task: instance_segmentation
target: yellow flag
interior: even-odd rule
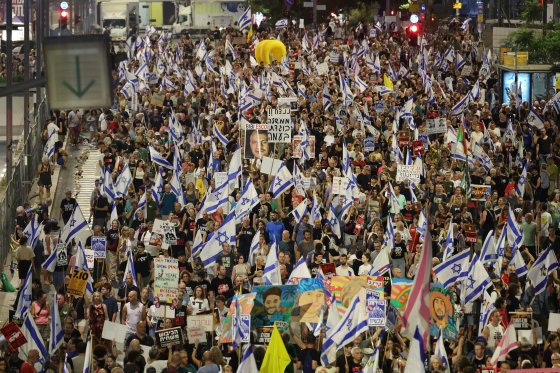
[[[252,24],[250,25],[250,29],[247,35],[247,43],[249,43],[252,37],[253,33]]]
[[[394,86],[392,81],[390,79],[385,73],[384,75],[384,86],[392,90],[394,90]]]
[[[270,341],[267,349],[261,366],[260,373],[283,373],[288,365],[290,364],[291,360],[280,334],[275,323],[272,333]]]

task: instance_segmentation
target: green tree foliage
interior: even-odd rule
[[[553,25],[545,36],[538,34],[536,34],[534,30],[523,28],[516,31],[509,36],[504,46],[512,48],[515,51],[525,51],[529,52],[529,63],[543,64],[560,65],[560,25]]]
[[[524,9],[521,14],[521,18],[528,24],[530,24],[534,22],[542,19],[542,14],[543,8],[539,1],[534,0],[527,1]]]

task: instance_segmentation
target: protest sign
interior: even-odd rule
[[[410,131],[406,130],[402,130],[400,131],[399,131],[397,136],[398,142],[398,144],[400,147],[409,145],[411,140],[411,135]]]
[[[207,332],[212,332],[214,327],[213,322],[213,315],[209,314],[207,315],[198,315],[188,316],[187,319],[187,325],[189,328],[192,327],[198,327],[203,328]]]
[[[385,101],[383,100],[378,100],[380,101],[375,101],[374,106],[375,111],[378,113],[383,112],[385,109]]]
[[[316,65],[317,74],[321,76],[326,75],[328,74],[329,70],[327,62],[324,62]]]
[[[435,118],[433,119],[428,119],[426,122],[426,134],[428,135],[444,133],[447,131],[446,120],[446,118]]]
[[[291,311],[291,322],[298,322],[302,323],[309,322],[316,323],[321,322],[322,316],[322,306],[325,302],[325,297],[324,290],[314,285],[315,279],[299,279],[297,298]]]
[[[395,327],[398,323],[400,315],[398,309],[392,304],[390,302],[387,308],[387,316],[386,323],[387,327],[391,332],[395,332]]]
[[[18,325],[14,322],[10,322],[0,329],[0,331],[4,336],[8,342],[11,348],[15,350],[26,343],[28,342]]]
[[[245,159],[261,159],[266,156],[270,156],[271,150],[268,139],[269,124],[261,124],[247,123],[241,128],[242,152]]]
[[[256,294],[251,314],[251,326],[256,327],[273,326],[275,322],[279,330],[286,330],[290,322],[291,312],[295,302],[297,294],[297,286],[293,285],[282,285],[280,286],[255,286],[252,291]]]
[[[386,303],[384,300],[380,300],[376,299],[378,293],[374,291],[368,290],[366,293],[366,308],[368,315],[368,326],[385,326],[386,322]]]
[[[59,243],[56,245],[57,257],[57,266],[67,266],[68,264],[68,254],[66,249],[66,245],[63,243]]]
[[[334,51],[332,51],[329,55],[330,62],[334,64],[338,64],[340,59],[340,57],[338,53]]]
[[[298,159],[302,157],[303,151],[300,145],[302,140],[302,136],[298,135],[294,136],[293,135],[292,144],[293,154],[293,158],[297,158]],[[316,143],[315,136],[310,136],[308,137],[310,146],[309,154],[311,159],[315,159],[315,147]]]
[[[232,44],[235,45],[242,45],[247,43],[246,38],[242,36],[240,37],[233,37],[232,40]]]
[[[206,341],[206,332],[203,327],[186,327],[188,343],[190,344],[201,343],[205,343]]]
[[[219,328],[219,343],[231,343],[233,336],[233,327],[234,317],[239,311],[240,315],[240,318],[246,319],[251,317],[251,312],[254,304],[255,296],[254,292],[235,297],[231,304],[225,317],[221,317]]]
[[[391,283],[391,297],[390,302],[399,312],[404,312],[412,287],[412,280],[407,279],[403,278],[392,278]]]
[[[72,295],[80,297],[84,295],[85,290],[89,276],[89,272],[82,270],[73,270],[69,284],[67,288],[67,292]]]
[[[303,188],[306,190],[313,188],[315,188],[317,184],[316,178],[314,177],[303,177]]]
[[[91,239],[91,247],[94,253],[94,258],[97,259],[105,259],[106,257],[106,242],[107,238],[104,236],[92,236]]]
[[[376,295],[378,300],[384,300],[384,292],[383,285],[384,281],[383,276],[334,276],[331,280],[328,288],[332,295],[336,297],[337,308],[340,314],[344,314],[348,305],[355,295],[359,293],[363,288],[364,290],[363,294],[364,296],[362,300],[365,306],[366,290],[378,290]]]
[[[418,184],[420,183],[421,168],[417,167],[414,165],[410,165],[398,164],[397,166],[396,181],[399,182],[409,181]]]
[[[167,318],[174,319],[175,317],[175,308],[171,306],[163,305],[159,304],[161,305],[158,307],[154,307],[153,313],[153,317],[161,319]]]
[[[94,269],[94,265],[95,255],[93,250],[89,249],[85,249],[84,251],[86,259],[87,264],[89,269],[92,270]]]
[[[182,332],[181,327],[174,327],[172,328],[164,329],[156,331],[157,342],[159,346],[164,347],[179,345],[183,343]]]
[[[268,134],[268,143],[291,143],[291,133],[293,126],[291,119],[291,108],[281,107],[283,108],[279,108],[267,107],[267,123],[269,127]]]
[[[455,340],[457,339],[458,329],[456,323],[456,316],[454,310],[454,302],[453,293],[449,290],[435,284],[431,284],[430,291],[430,315],[432,322],[430,326],[430,335],[437,337],[441,328],[443,334],[443,338]]]
[[[371,137],[366,137],[364,140],[364,145],[363,149],[365,152],[369,152],[374,151],[375,146],[375,142],[374,137],[373,137],[369,136]]]
[[[510,312],[511,317],[511,321],[514,325],[516,330],[531,330],[532,322],[532,312]]]
[[[477,231],[474,225],[472,224],[464,224],[465,241],[471,243],[476,243],[477,241]]]
[[[158,258],[154,258],[154,296],[159,299],[160,302],[165,303],[171,303],[177,297],[178,293],[179,270],[178,265],[178,259],[172,258],[156,257]]]
[[[324,276],[328,278],[331,278],[335,276],[336,274],[336,267],[334,263],[323,263],[325,264],[321,264],[320,267]]]
[[[413,154],[413,155],[417,156],[420,155],[420,156],[424,155],[425,151],[424,143],[420,140],[416,140],[412,142]]]
[[[157,107],[163,107],[164,96],[160,93],[155,93],[151,98],[151,104]]]
[[[114,341],[120,344],[124,344],[127,331],[127,327],[124,324],[116,323],[106,320],[104,323],[102,333],[102,338],[110,341]]]
[[[274,327],[260,327],[256,328],[256,340],[255,342],[259,344],[268,344],[270,341],[271,336],[273,328]]]
[[[277,170],[278,170],[282,163],[282,161],[278,159],[267,157],[263,157],[261,164],[260,172],[268,175],[275,174]]]
[[[548,327],[547,331],[552,332],[556,332],[559,328],[560,330],[560,313],[549,313],[549,320]]]
[[[177,243],[177,237],[174,223],[167,221],[166,220],[162,226],[163,234],[162,233],[163,238],[163,242],[168,245],[176,245]]]
[[[472,191],[471,200],[476,201],[486,201],[486,199],[490,197],[491,193],[491,186],[487,185],[471,184]]]
[[[337,195],[345,195],[347,187],[348,187],[349,179],[345,177],[335,177],[337,176],[333,177],[332,190],[332,194]]]

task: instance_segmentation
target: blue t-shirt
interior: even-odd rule
[[[282,233],[285,229],[284,224],[280,221],[275,222],[271,221],[267,223],[266,227],[266,231],[272,239],[273,236],[277,242],[280,242],[282,238]]]
[[[175,194],[171,193],[168,194],[164,193],[162,197],[161,206],[161,215],[168,215],[173,211],[175,202],[177,201]]]

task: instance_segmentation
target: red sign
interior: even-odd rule
[[[364,219],[362,215],[360,215],[356,220],[355,228],[354,231],[354,235],[358,236],[359,235],[363,225],[364,221]]]
[[[325,278],[329,279],[336,275],[336,267],[334,263],[326,263],[320,265],[322,271]]]
[[[477,241],[477,233],[475,228],[473,224],[466,224],[464,225],[465,235],[465,241],[471,243],[476,243]]]
[[[18,325],[12,322],[7,324],[7,325],[0,329],[0,331],[5,337],[11,347],[15,350],[26,343],[27,343],[27,339],[26,339]]]
[[[398,142],[399,146],[408,146],[410,143],[410,132],[408,131],[399,131],[398,134]]]
[[[424,155],[425,151],[424,143],[420,140],[416,140],[412,142],[413,153],[415,156],[421,154],[419,155]]]

